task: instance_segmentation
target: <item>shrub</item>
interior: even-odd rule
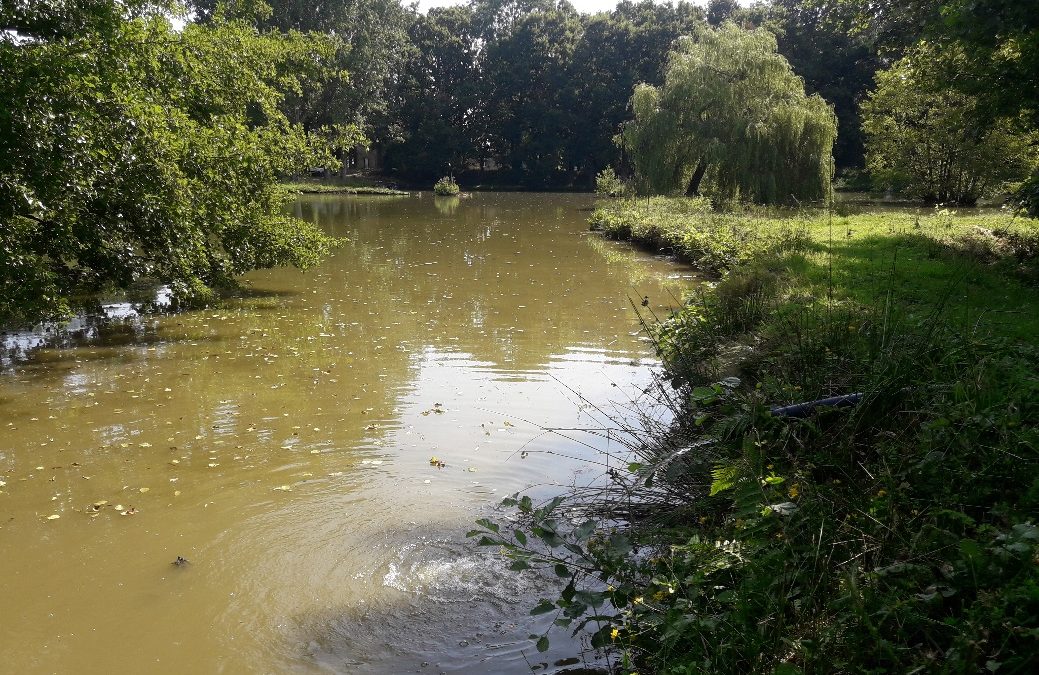
[[[432,189],[436,195],[447,196],[451,196],[458,195],[460,191],[459,185],[455,182],[453,178],[445,176],[438,180]]]
[[[1014,121],[992,115],[982,98],[955,90],[943,81],[943,71],[958,69],[965,57],[951,50],[943,52],[925,43],[876,77],[877,87],[862,106],[868,167],[878,183],[934,203],[974,204],[980,198],[1006,192],[1026,177],[1035,165],[1034,134],[1022,133]]]
[[[616,174],[612,167],[607,167],[596,176],[596,193],[604,197],[622,197],[626,195],[628,191],[626,185]]]

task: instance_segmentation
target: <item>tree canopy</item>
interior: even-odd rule
[[[262,32],[242,22],[226,21],[174,30],[164,5],[97,0],[89,3],[29,3],[5,7],[0,45],[0,97],[4,101],[0,145],[0,323],[65,314],[74,298],[108,288],[126,288],[142,278],[169,285],[179,298],[204,296],[250,269],[283,265],[310,266],[334,243],[308,223],[282,215],[277,179],[314,163],[318,148],[281,110],[284,93],[300,86],[292,63],[314,63],[328,58],[332,46],[316,36]]]
[[[632,99],[634,119],[623,131],[621,142],[633,159],[642,188],[655,193],[682,191],[692,195],[702,191],[721,198],[742,198],[765,203],[821,198],[828,189],[836,124],[832,110],[819,96],[806,96],[803,84],[777,50],[775,36],[764,29],[746,31],[729,22],[716,29],[702,29],[694,37],[681,39],[669,59],[663,86],[639,85]]]
[[[978,96],[949,86],[947,73],[960,71],[969,57],[956,47],[939,48],[923,42],[888,69],[877,74],[877,86],[863,106],[868,165],[877,180],[933,203],[953,203],[973,205],[979,198],[1007,190],[1012,183],[1022,181],[1036,165],[1036,134],[1023,132],[1014,121],[997,113]]]

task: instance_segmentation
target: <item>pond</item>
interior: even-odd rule
[[[605,451],[622,452],[614,440],[583,432],[654,411],[644,392],[656,365],[633,310],[648,295],[648,311],[661,315],[696,281],[686,269],[587,233],[589,195],[495,194],[443,199],[425,193],[404,197],[312,196],[291,204],[295,213],[348,240],[331,259],[312,271],[274,270],[249,274],[247,294],[204,311],[141,317],[115,306],[115,323],[58,342],[41,334],[7,336],[7,344],[24,348],[0,367],[0,590],[4,620],[0,649],[9,672],[226,672],[564,672],[582,647],[559,636],[548,654],[538,654],[528,639],[547,619],[526,614],[552,581],[508,572],[497,553],[477,549],[464,536],[474,519],[493,514],[502,497],[521,490],[542,497],[603,478]]]

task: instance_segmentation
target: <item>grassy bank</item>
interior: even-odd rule
[[[549,565],[572,582],[560,598],[546,598],[534,611],[558,613],[559,627],[591,629],[596,644],[614,646],[627,669],[666,673],[1033,672],[1039,667],[1039,467],[1039,224],[1002,215],[872,214],[833,218],[824,213],[754,212],[718,215],[693,199],[610,202],[595,212],[592,224],[607,233],[671,252],[715,274],[718,280],[653,329],[659,350],[678,389],[677,423],[665,433],[632,434],[636,460],[613,476],[605,491],[539,507],[516,500],[524,516],[521,529],[481,527],[484,543],[504,546],[518,568]],[[819,409],[803,420],[771,414],[778,406],[852,393],[864,395],[856,407]],[[594,516],[574,529],[563,516],[567,504]]]
[[[356,181],[349,181],[345,184],[314,181],[300,181],[296,182],[283,183],[282,186],[287,192],[297,194],[343,194],[397,196],[407,196],[409,192],[399,190],[375,184],[350,184]]]

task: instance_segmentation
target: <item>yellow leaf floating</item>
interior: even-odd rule
[[[53,515],[47,516],[47,520],[55,520],[60,518],[60,515],[56,514],[51,514]]]
[[[273,490],[278,491],[282,491],[287,492],[292,490],[292,487],[289,485],[281,485],[274,488],[273,489]]]

